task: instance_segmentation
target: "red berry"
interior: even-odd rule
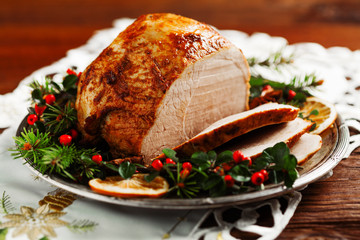
[[[192,164],[189,162],[185,162],[182,164],[182,168],[184,169],[188,169],[189,171],[189,173],[192,169]]]
[[[59,138],[59,141],[61,145],[68,146],[71,144],[72,138],[70,135],[64,134],[65,135],[61,135]]]
[[[78,132],[74,129],[70,129],[69,132],[72,138],[75,139],[78,137]]]
[[[52,105],[56,100],[55,96],[52,94],[48,94],[50,95],[46,95],[44,98],[46,103],[50,105]]]
[[[166,160],[166,164],[175,164],[173,165],[177,164],[170,158],[166,158],[165,162]]]
[[[176,184],[178,185],[177,186],[180,188],[184,188],[185,186],[185,184],[181,182]]]
[[[100,164],[102,161],[102,156],[98,154],[99,155],[96,155],[92,156],[92,161],[93,161],[98,164]]]
[[[268,84],[266,85],[262,88],[262,91],[271,91],[274,89],[269,85]]]
[[[291,90],[289,90],[287,100],[290,101],[295,97],[296,93],[295,91]]]
[[[248,160],[246,161],[250,161],[248,163],[248,166],[251,166],[252,165],[252,161],[250,157],[246,157],[242,160],[244,161]]]
[[[225,175],[224,174],[224,169],[219,166],[217,166],[216,168],[215,166],[214,172],[219,174],[221,176]]]
[[[157,159],[153,161],[151,165],[156,171],[160,171],[162,169],[163,165],[163,163],[158,159]]]
[[[226,184],[227,187],[232,187],[234,185],[235,181],[232,177],[231,175],[226,175],[224,178],[224,180]]]
[[[263,169],[259,171],[261,172],[259,173],[262,173],[264,177],[264,182],[268,180],[269,179],[269,175],[267,171],[268,170]]]
[[[31,114],[27,117],[27,121],[29,125],[34,125],[35,122],[38,121],[38,116],[35,114]]]
[[[189,176],[190,172],[190,170],[186,168],[180,171],[180,178],[183,179],[187,178]]]
[[[224,170],[224,171],[228,171],[231,170],[232,166],[227,163],[223,163],[222,166]]]
[[[66,71],[68,75],[77,75],[75,71],[69,68],[70,69],[66,69],[68,70]]]
[[[39,105],[35,104],[35,111],[38,116],[41,116],[45,110],[46,109],[46,105],[42,106],[37,106]]]
[[[244,157],[243,153],[239,150],[235,151],[234,150],[233,157],[233,158],[235,162],[235,163],[239,163],[239,162],[243,161]]]
[[[264,175],[260,172],[256,172],[252,175],[251,180],[251,182],[255,185],[261,185],[264,181]]]

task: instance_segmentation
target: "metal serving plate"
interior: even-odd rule
[[[299,169],[300,176],[295,182],[292,189],[287,189],[280,185],[267,185],[265,189],[261,191],[256,191],[235,195],[211,198],[212,197],[188,199],[162,198],[158,199],[140,198],[123,199],[109,196],[101,195],[92,191],[89,187],[67,181],[54,175],[44,175],[40,173],[29,164],[25,163],[30,169],[34,173],[46,181],[55,186],[80,196],[87,198],[112,204],[135,207],[147,208],[170,209],[190,209],[213,208],[231,205],[236,205],[259,201],[290,193],[295,190],[300,190],[304,188],[309,184],[314,182],[326,176],[341,160],[346,152],[349,142],[349,131],[342,118],[339,115],[334,126],[322,133],[323,144],[321,149]],[[22,130],[26,122],[23,122],[19,127],[17,135]]]

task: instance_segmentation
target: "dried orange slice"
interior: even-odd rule
[[[147,182],[144,178],[145,174],[138,173],[133,175],[130,179],[124,179],[119,176],[113,176],[105,178],[105,181],[98,178],[90,180],[89,183],[90,188],[94,191],[101,194],[107,195],[124,198],[141,197],[145,197],[156,198],[161,196],[168,192],[169,186],[168,182],[162,177],[158,176],[150,182]]]
[[[305,117],[309,116],[308,118],[316,123],[316,128],[310,133],[315,134],[320,134],[327,129],[332,126],[332,125],[335,121],[337,117],[336,109],[335,109],[334,105],[324,100],[314,97],[309,97],[304,104],[304,106],[300,109],[299,113],[301,113]],[[318,111],[318,115],[309,115],[313,110],[317,110]]]

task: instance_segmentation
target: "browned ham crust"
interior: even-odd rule
[[[93,143],[102,138],[108,143],[114,157],[142,156],[147,162],[159,154],[164,147],[172,148],[193,137],[212,123],[225,117],[248,109],[249,83],[250,72],[245,58],[240,50],[209,26],[191,19],[172,14],[148,14],[140,17],[117,37],[86,69],[81,76],[78,85],[78,92],[76,106],[78,113],[78,127],[83,135],[86,143]]]

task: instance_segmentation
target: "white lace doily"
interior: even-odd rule
[[[240,31],[228,30],[219,31],[242,50],[247,58],[254,57],[265,59],[272,54],[281,50],[285,56],[294,55],[294,63],[289,66],[281,66],[279,71],[273,71],[266,67],[256,67],[252,70],[257,72],[270,79],[281,81],[288,81],[291,77],[314,73],[318,78],[326,80],[318,92],[312,92],[316,96],[326,99],[335,104],[340,115],[346,120],[348,125],[360,132],[360,104],[358,91],[360,84],[360,51],[351,51],[346,48],[335,47],[327,49],[316,43],[305,43],[288,45],[286,39],[279,37],[272,37],[263,33],[257,33],[250,36]],[[259,239],[275,239],[287,225],[301,199],[301,193],[295,192],[293,196],[285,196],[280,199],[273,199],[255,204],[222,208],[208,211],[192,211],[191,216],[187,216],[182,223],[183,227],[177,227],[171,230],[171,239],[197,239],[201,237],[205,239],[235,239],[230,235],[231,231],[239,231],[252,232],[258,235]],[[120,19],[115,21],[113,28],[98,31],[84,46],[68,51],[66,57],[33,73],[22,81],[16,89],[11,93],[0,95],[0,128],[8,128],[0,137],[0,153],[10,158],[6,152],[13,144],[12,138],[15,134],[16,129],[20,122],[27,113],[27,109],[29,105],[30,89],[27,85],[35,79],[41,82],[46,74],[59,73],[55,78],[61,79],[69,67],[76,66],[80,72],[124,29],[131,23],[134,19]],[[126,210],[131,220],[143,217],[142,224],[147,224],[155,228],[159,226],[160,221],[149,217],[144,212],[133,210]],[[145,237],[149,239],[159,239],[167,232],[152,231],[153,237],[139,233],[132,234],[130,230],[135,228],[131,223],[121,222],[128,227],[127,237]],[[259,220],[262,216],[257,209],[263,209],[268,208],[265,212],[273,219],[273,226],[259,226]],[[351,139],[348,155],[360,145],[360,135],[353,135]],[[82,212],[92,211],[97,204],[79,201],[78,206]],[[102,217],[103,221],[99,225],[104,224],[109,228],[117,229],[117,223],[109,221]],[[204,227],[204,221],[212,217],[215,225]],[[66,239],[86,239],[77,235],[66,235]],[[183,216],[185,212],[179,211],[172,211],[173,216]],[[113,230],[114,236],[108,234],[106,239],[120,239]],[[10,179],[8,183],[14,183],[12,191],[16,192],[16,179]],[[232,217],[237,215],[237,219],[227,219],[227,213],[233,211]],[[94,232],[94,236],[102,237],[102,231],[99,229]],[[34,184],[48,187],[46,182]],[[9,160],[9,167],[14,165],[13,160]],[[103,206],[98,208],[105,211]],[[286,201],[285,207],[281,205]],[[73,209],[73,215],[77,210]],[[111,215],[111,211],[105,213]],[[0,184],[0,187],[7,187]],[[148,231],[152,230],[149,226]]]

